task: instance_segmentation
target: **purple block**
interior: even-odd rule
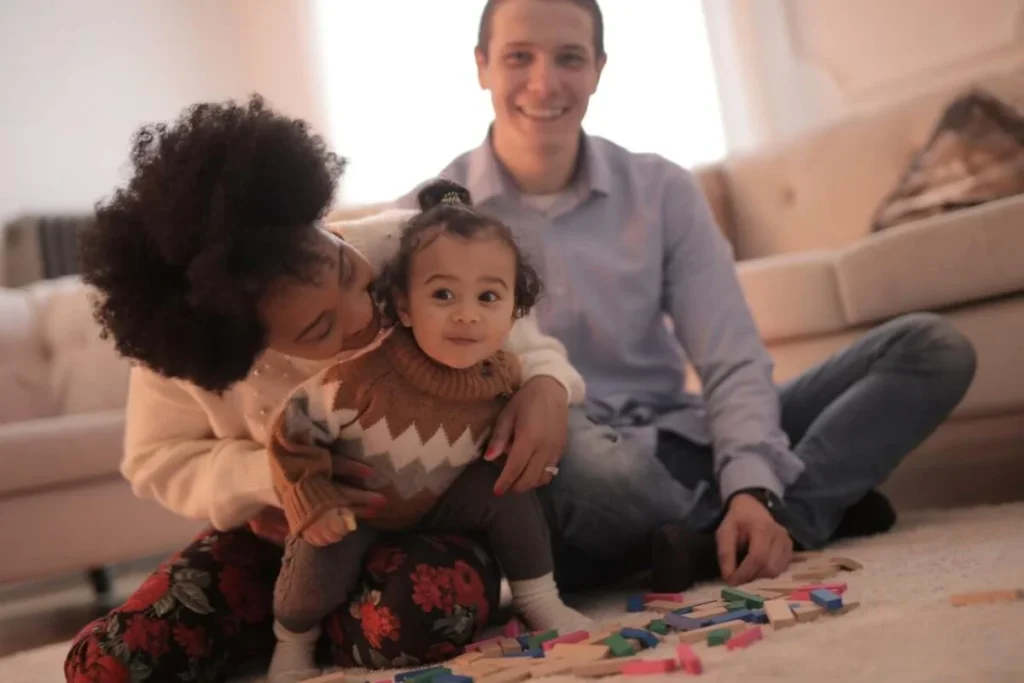
[[[735,620],[749,621],[751,619],[752,613],[750,609],[743,609],[741,610],[734,610],[721,615],[716,616],[709,619],[710,623],[707,625],[715,625]]]
[[[704,626],[703,622],[690,618],[673,612],[665,615],[663,619],[666,624],[678,630],[685,631],[695,630]]]

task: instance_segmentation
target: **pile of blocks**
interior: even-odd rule
[[[557,675],[596,678],[614,675],[661,675],[673,673],[702,674],[703,668],[699,648],[723,646],[730,651],[747,648],[763,639],[766,631],[785,628],[800,622],[810,622],[823,615],[842,615],[858,607],[858,602],[843,601],[846,583],[831,580],[842,572],[862,569],[860,564],[848,558],[829,557],[815,553],[798,553],[794,559],[800,563],[788,581],[756,582],[740,588],[723,588],[718,599],[688,600],[681,594],[648,594],[628,598],[626,611],[639,617],[654,612],[662,615],[652,620],[646,615],[640,623],[605,624],[600,631],[560,634],[555,631],[525,634],[517,620],[506,626],[503,635],[467,646],[466,652],[443,665],[396,674],[394,683],[511,683]],[[672,657],[650,658],[641,654],[666,642],[676,645]]]

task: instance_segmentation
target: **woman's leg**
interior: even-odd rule
[[[271,628],[271,597],[281,558],[281,549],[244,529],[225,532],[207,531],[182,551],[160,566],[123,605],[80,631],[64,664],[67,683],[101,683],[222,680],[227,673],[246,663],[265,664],[274,643]]]

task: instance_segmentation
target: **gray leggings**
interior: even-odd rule
[[[510,581],[538,578],[553,571],[550,533],[541,504],[535,492],[497,496],[492,492],[500,472],[499,466],[481,459],[470,464],[416,528],[422,530],[485,532],[490,549]],[[308,631],[348,599],[355,587],[362,571],[365,553],[378,536],[376,531],[361,525],[336,544],[317,548],[297,537],[289,537],[274,592],[274,610],[276,619],[288,630],[298,633]]]

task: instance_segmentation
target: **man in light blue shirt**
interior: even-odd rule
[[[546,291],[536,311],[541,330],[559,339],[588,384],[585,408],[570,411],[568,444],[553,482],[541,489],[557,539],[587,562],[559,573],[563,588],[584,584],[583,565],[638,569],[653,562],[657,590],[682,590],[703,572],[692,564],[701,540],[717,540],[717,571],[733,585],[783,572],[790,562],[793,545],[816,548],[838,535],[883,531],[895,521],[891,505],[874,489],[958,404],[974,376],[975,357],[970,342],[937,315],[910,315],[879,327],[833,358],[780,388],[772,382],[773,363],[759,337],[738,282],[730,245],[717,227],[692,174],[658,155],[634,153],[582,131],[581,123],[605,62],[602,18],[595,0],[489,0],[483,14],[476,56],[481,85],[491,91],[496,116],[483,145],[454,159],[439,175],[468,187],[477,206],[509,224],[541,273]],[[689,359],[703,383],[702,397],[684,392],[684,365]],[[398,203],[415,207],[415,192]]]

